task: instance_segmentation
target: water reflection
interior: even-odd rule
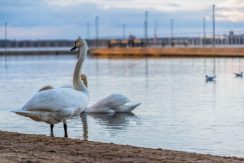
[[[87,114],[85,113],[83,113],[80,115],[83,129],[83,140],[87,141],[88,139],[88,127]]]
[[[131,113],[82,113],[80,117],[81,117],[81,119],[83,130],[83,138],[84,140],[88,140],[89,136],[89,132],[88,125],[89,127],[88,118],[89,117],[95,120],[97,124],[102,125],[100,126],[105,126],[105,128],[112,132],[114,132],[118,133],[119,130],[121,130],[125,131],[126,129],[129,125],[130,121],[131,121],[135,118],[136,118],[135,114]]]
[[[4,63],[5,67],[4,65],[5,68],[6,73],[8,68],[8,64],[7,61],[8,63],[8,58],[6,54],[4,57],[5,59],[5,65]]]
[[[149,65],[148,61],[149,63],[148,58],[145,58],[145,88],[148,88],[149,84],[149,75],[148,77],[149,69]]]
[[[214,57],[213,63],[214,61],[213,66],[213,75],[216,76],[216,58]]]
[[[148,62],[148,58],[145,58],[145,77],[148,78],[148,67],[149,69]]]

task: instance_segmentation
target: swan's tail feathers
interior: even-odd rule
[[[132,112],[135,108],[141,104],[142,103],[127,103],[118,109],[114,110],[116,112],[126,113],[127,112]]]
[[[49,124],[55,124],[63,121],[64,120],[76,115],[77,110],[73,107],[70,107],[63,109],[59,111],[48,111],[46,110],[44,111],[41,109],[38,110],[38,109],[30,111],[21,109],[14,110],[10,111],[13,112],[19,115],[31,118],[33,120],[40,122],[45,122]]]
[[[11,110],[11,112],[13,112],[19,115],[31,118],[31,112],[23,110],[24,109],[18,109],[16,110]]]
[[[136,107],[137,107],[142,103],[134,103],[136,104],[131,104],[130,107],[129,112],[133,111]]]
[[[17,109],[15,110],[11,110],[11,112],[21,115],[24,114],[25,111],[21,109]]]
[[[20,109],[17,109],[15,110],[11,110],[11,112],[18,114],[20,112],[24,110]]]

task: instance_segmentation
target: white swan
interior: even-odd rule
[[[119,94],[112,94],[104,98],[93,105],[92,106],[88,106],[84,111],[84,112],[91,113],[106,113],[121,112],[125,113],[130,112],[132,112],[136,107],[140,105],[140,103],[132,103],[125,95]],[[81,74],[81,79],[87,87],[88,81],[87,83],[87,78],[85,74]],[[46,86],[40,89],[41,90],[52,89],[52,86]],[[72,87],[67,85],[63,87]]]
[[[140,105],[140,103],[133,103],[125,96],[121,94],[112,94],[104,98],[93,105],[88,107],[84,110],[84,112],[91,113],[101,113],[118,112],[129,112],[133,111],[136,107]]]
[[[80,48],[80,52],[78,60],[76,64],[73,76],[73,88],[63,88],[65,87],[49,89],[50,87],[43,88],[28,101],[21,109],[12,111],[17,114],[28,117],[36,121],[46,122],[46,123],[50,124],[51,136],[53,136],[53,130],[54,124],[56,124],[63,121],[64,127],[65,137],[68,137],[67,130],[66,119],[76,115],[80,115],[81,112],[87,107],[89,100],[88,90],[80,78],[80,74],[82,65],[87,54],[88,47],[86,41],[79,38],[75,41],[75,46],[70,50],[75,50],[76,48]]]

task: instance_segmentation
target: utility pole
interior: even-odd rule
[[[148,11],[146,11],[145,14],[145,23],[144,21],[145,29],[145,43],[147,47],[148,41]]]
[[[212,40],[213,38],[212,45],[214,49],[215,47],[215,5],[213,5],[213,9],[212,13],[213,11],[212,15],[213,19],[212,17],[213,21],[213,36]]]
[[[7,51],[7,22],[5,22],[5,51]]]
[[[90,39],[90,23],[88,21],[86,25],[87,31],[87,39]]]
[[[203,43],[202,41],[203,45],[205,45],[206,35],[206,17],[204,15],[203,20]]]
[[[158,21],[156,19],[154,29],[154,45],[158,44],[157,43],[157,31],[158,25]]]
[[[98,47],[99,41],[99,16],[96,16],[95,19],[95,26],[96,40],[96,47]]]
[[[173,44],[174,34],[174,19],[171,19],[170,27],[171,35],[171,43],[170,41],[172,47]]]

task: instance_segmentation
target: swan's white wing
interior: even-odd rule
[[[110,108],[112,110],[115,112],[129,112],[133,111],[136,107],[140,105],[140,103],[131,103],[129,99],[125,96],[121,94],[113,94],[104,99],[106,102],[107,100],[107,104]]]
[[[89,99],[88,95],[79,91],[73,89],[67,88],[55,88],[57,89],[52,89],[39,92],[30,99],[22,108],[22,109],[12,111],[17,114],[28,117],[36,121],[42,121],[47,123],[54,124],[61,122],[63,120],[68,118],[72,116],[79,115],[86,107],[88,103]]]
[[[118,94],[113,94],[109,96],[103,99],[102,99],[93,105],[87,108],[86,108],[85,112],[93,112],[98,113],[111,112],[115,112],[110,108],[119,107],[121,105],[122,105],[127,102],[128,102],[128,100],[125,96]]]
[[[113,94],[99,101],[95,104],[90,107],[89,107],[84,111],[87,112],[122,112],[130,112],[136,108],[141,103],[134,103],[136,104],[131,103],[129,99],[125,96],[120,94]]]
[[[62,84],[61,88],[75,88],[71,85],[67,84],[63,85]]]
[[[52,89],[44,91],[39,92],[32,97],[23,107],[22,109],[26,111],[36,111],[51,112],[55,112],[71,107],[79,108],[83,108],[84,109],[88,103],[88,99],[87,95],[79,91],[73,90],[75,89],[65,88],[55,88],[57,89]]]
[[[110,95],[103,100],[106,101],[107,101],[107,105],[108,105],[112,108],[116,107],[115,108],[125,104],[131,101],[125,96],[121,94],[112,94]]]

